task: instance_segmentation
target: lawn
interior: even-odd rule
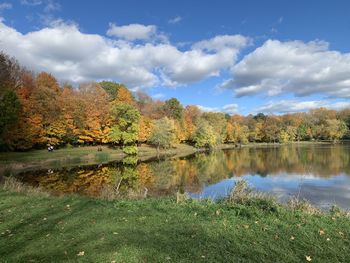
[[[18,193],[0,190],[0,262],[7,262],[309,262],[348,262],[350,255],[350,219],[345,215],[334,213],[310,214],[302,211],[290,209],[271,201],[257,200],[243,204],[226,202],[215,203],[208,201],[188,201],[178,204],[172,199],[119,200],[109,201],[76,196],[55,197],[39,193]]]

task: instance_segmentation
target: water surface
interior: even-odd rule
[[[35,186],[39,186],[56,194],[77,193],[96,197],[117,192],[118,195],[136,197],[173,195],[178,191],[184,191],[194,198],[210,198],[214,199],[226,197],[234,186],[237,179],[246,179],[250,185],[259,191],[268,192],[278,197],[281,201],[285,201],[294,196],[306,199],[320,207],[326,207],[334,204],[344,208],[350,208],[350,144],[310,144],[308,145],[288,145],[272,147],[244,148],[195,154],[186,158],[159,160],[139,163],[134,157],[129,157],[122,163],[110,163],[106,165],[87,166],[56,170],[44,170],[19,174],[18,176],[22,181]]]

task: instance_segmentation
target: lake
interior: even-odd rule
[[[327,207],[334,205],[348,209],[350,208],[350,144],[293,144],[291,145],[256,147],[245,147],[208,153],[198,153],[184,158],[156,160],[145,162],[140,162],[134,157],[128,157],[121,162],[114,162],[103,165],[85,166],[63,169],[34,171],[22,173],[16,176],[22,181],[33,186],[39,186],[57,195],[69,193],[76,193],[96,197],[124,196],[134,198],[174,195],[178,191],[184,191],[193,198],[204,198],[219,199],[228,195],[238,179],[245,179],[255,190],[270,193],[283,202],[294,196],[307,199],[312,203],[320,207]]]

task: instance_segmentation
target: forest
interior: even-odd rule
[[[350,108],[337,111],[325,108],[314,109],[308,112],[291,113],[282,115],[267,115],[263,113],[244,116],[237,114],[230,115],[220,112],[202,112],[196,105],[188,105],[184,107],[175,97],[164,101],[154,99],[142,91],[131,92],[125,85],[109,81],[83,83],[76,86],[66,83],[60,83],[54,76],[47,72],[35,73],[23,67],[14,59],[4,53],[0,53],[0,151],[23,151],[44,148],[48,146],[61,147],[68,147],[82,145],[98,145],[107,144],[113,146],[121,147],[126,154],[137,154],[137,145],[145,143],[160,148],[169,148],[179,143],[187,143],[199,148],[212,148],[223,143],[240,144],[268,142],[273,143],[283,143],[295,141],[308,141],[321,140],[336,141],[349,138],[350,118]]]

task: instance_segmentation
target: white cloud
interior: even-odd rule
[[[12,56],[16,57],[21,64],[36,71],[49,71],[61,80],[80,82],[92,80],[111,79],[125,84],[131,88],[139,88],[157,85],[174,86],[184,85],[214,76],[218,76],[221,70],[229,68],[233,66],[242,45],[236,46],[227,46],[214,52],[208,52],[198,49],[189,49],[185,51],[181,51],[169,43],[148,41],[142,44],[118,39],[107,38],[97,34],[89,34],[81,32],[76,24],[68,24],[56,19],[50,26],[39,30],[23,34],[1,22],[0,25],[0,49]]]
[[[0,11],[8,9],[12,9],[12,4],[7,2],[3,2],[5,3],[0,3]]]
[[[324,100],[301,101],[293,100],[280,100],[282,101],[275,102],[271,101],[262,106],[257,108],[256,112],[273,113],[281,114],[285,113],[289,113],[307,111],[321,107],[325,107],[331,109],[340,110],[346,108],[350,108],[350,102],[345,101],[337,102],[328,102]]]
[[[40,5],[44,2],[41,0],[21,0],[21,4],[23,5],[34,6]]]
[[[222,108],[222,111],[226,113],[231,114],[237,113],[238,109],[238,105],[236,104],[226,104],[228,105],[224,105]]]
[[[200,110],[203,112],[220,112],[220,109],[216,107],[208,107],[200,105],[196,105],[199,109]]]
[[[45,12],[49,12],[56,11],[61,9],[61,5],[57,2],[56,2],[53,0],[48,0],[45,6],[44,10]]]
[[[157,27],[153,25],[148,25],[136,24],[132,24],[121,26],[117,26],[116,24],[112,23],[111,23],[109,28],[107,32],[107,35],[124,39],[131,41],[139,39],[140,40],[147,40],[156,35]]]
[[[219,112],[223,113],[232,114],[237,113],[238,109],[239,106],[236,104],[227,104],[220,108],[221,107],[208,107],[200,105],[196,105],[201,111],[206,112]]]
[[[206,50],[211,51],[216,51],[228,48],[229,49],[234,48],[238,49],[247,46],[251,41],[250,39],[241,35],[220,35],[208,40],[204,40],[196,43],[193,46],[194,49]]]
[[[184,19],[180,16],[177,16],[173,18],[168,21],[169,24],[176,24],[183,20]]]
[[[241,61],[232,68],[233,79],[227,80],[222,83],[221,87],[234,89],[237,97],[256,94],[266,94],[270,96],[274,96],[284,93],[291,93],[297,96],[305,96],[313,94],[322,94],[335,97],[350,97],[350,54],[336,51],[330,51],[326,42],[318,41],[305,43],[300,41],[281,42],[276,40],[268,40],[263,45],[244,57]]]
[[[160,99],[165,97],[165,95],[161,93],[157,93],[153,95],[150,96],[155,99]]]

